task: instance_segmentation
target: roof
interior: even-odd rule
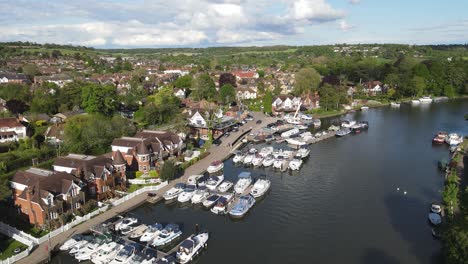
[[[6,77],[7,79],[14,80],[22,80],[27,81],[28,79],[26,75],[21,73],[14,73],[4,72],[0,72],[0,78],[2,78]]]
[[[142,140],[140,144],[137,147],[137,155],[148,155],[150,154],[146,145],[143,140]]]
[[[117,150],[113,158],[113,164],[116,165],[122,165],[126,164],[126,162],[121,152],[119,151],[121,150]]]
[[[11,128],[18,127],[23,127],[25,126],[21,123],[20,123],[18,119],[14,117],[9,117],[5,118],[0,118],[0,127],[7,127]]]
[[[0,136],[13,136],[18,134],[14,131],[6,131],[4,132],[0,132]]]
[[[123,147],[132,148],[136,147],[141,141],[141,138],[131,137],[122,137],[120,138],[114,139],[111,145],[114,146],[119,146]]]
[[[236,72],[232,72],[232,74],[240,78],[254,78],[256,73],[257,72],[251,71],[234,71]]]
[[[76,172],[79,171],[84,174],[82,175],[86,179],[92,175],[96,176],[100,176],[104,170],[105,167],[109,167],[113,162],[111,158],[104,156],[91,156],[75,154],[70,154],[66,156],[60,157],[55,160],[53,165],[62,167],[71,168]]]

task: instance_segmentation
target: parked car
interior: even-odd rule
[[[231,134],[229,132],[225,132],[224,135],[226,137],[227,137]]]
[[[255,119],[251,116],[248,116],[244,119],[247,121],[252,121]]]
[[[219,139],[217,139],[213,141],[213,145],[214,144],[218,146],[222,144],[222,141]]]

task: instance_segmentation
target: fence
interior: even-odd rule
[[[9,264],[28,256],[34,246],[42,243],[53,237],[54,237],[63,232],[67,231],[77,225],[90,219],[95,216],[107,211],[110,207],[109,205],[105,205],[100,208],[82,217],[77,216],[73,221],[54,230],[40,238],[34,237],[22,231],[8,225],[0,221],[0,232],[28,246],[27,250],[11,257],[8,259],[0,262],[0,264]],[[167,182],[163,182],[156,186],[148,186],[144,187],[117,200],[112,202],[112,206],[116,206],[137,196],[143,193],[150,191],[156,191],[166,186],[169,183]]]
[[[144,185],[147,184],[152,184],[161,183],[161,181],[160,179],[156,179],[152,178],[154,179],[131,179],[127,180],[129,183],[134,184]]]

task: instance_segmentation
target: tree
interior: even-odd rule
[[[220,95],[219,101],[223,103],[223,104],[227,104],[235,100],[236,96],[236,94],[234,88],[231,84],[227,83],[228,84],[224,84],[220,89],[219,95]]]
[[[312,68],[304,68],[299,71],[295,76],[295,82],[294,93],[298,95],[307,94],[316,92],[321,81],[320,76],[316,70]]]
[[[191,96],[196,100],[206,99],[210,101],[214,100],[216,96],[216,88],[214,83],[210,76],[207,74],[202,74],[193,79],[191,87],[192,87],[192,91]]]
[[[29,88],[28,86],[19,84],[9,83],[10,84],[5,84],[1,86],[0,91],[0,98],[1,98],[8,101],[9,100],[15,99],[20,100],[24,102],[30,102],[31,98]]]
[[[35,135],[34,136],[34,140],[36,144],[37,148],[39,148],[40,149],[42,144],[45,142],[45,136],[41,134],[37,134]]]
[[[169,181],[173,179],[174,178],[177,171],[177,169],[175,166],[174,162],[170,160],[166,160],[168,161],[165,161],[161,168],[160,175],[161,180],[165,181]]]
[[[263,81],[261,81],[257,84],[257,88],[258,94],[262,95],[265,94],[265,85]]]
[[[32,80],[34,77],[35,76],[39,74],[39,70],[37,66],[38,65],[32,64],[27,64],[23,66],[23,73],[25,74]]]
[[[265,71],[263,70],[257,70],[257,72],[259,76],[259,78],[264,78],[265,76]]]
[[[190,75],[184,75],[186,76],[181,76],[175,80],[174,85],[174,87],[178,88],[187,89],[191,87],[192,80],[192,76]]]
[[[267,91],[263,99],[263,112],[271,114],[272,112],[272,103],[273,97],[271,91]]]
[[[442,237],[443,245],[443,250],[446,261],[445,263],[450,264],[454,264],[465,263],[468,259],[468,231],[461,226],[452,226],[446,231],[445,231]]]
[[[340,109],[339,105],[341,100],[338,91],[332,86],[328,84],[324,84],[319,90],[320,98],[320,107],[326,111],[335,110]]]
[[[124,62],[123,62],[122,66],[122,70],[127,71],[132,71],[133,69],[132,64],[130,62],[126,61]]]
[[[53,83],[49,83],[45,82],[38,88],[34,92],[33,97],[31,103],[31,111],[37,113],[44,113],[53,114],[57,113],[58,109],[58,86]]]
[[[100,113],[109,116],[113,114],[116,109],[117,103],[117,91],[115,86],[111,85],[90,84],[83,85],[81,95],[82,101],[81,105],[87,113]]]
[[[443,94],[446,96],[451,98],[455,96],[455,88],[450,84],[446,84],[443,88]]]
[[[16,114],[21,114],[28,110],[29,108],[29,106],[24,102],[20,100],[15,99],[11,99],[11,100],[6,101],[6,107],[11,113]]]
[[[229,84],[233,87],[237,87],[236,78],[233,74],[229,73],[222,73],[219,78],[219,87],[221,87],[225,85],[225,84]]]
[[[61,105],[60,104],[59,110],[60,112],[65,111],[70,111],[81,106],[82,100],[82,88],[85,84],[81,82],[75,81],[73,81],[73,82],[65,84],[63,88],[60,91],[58,101]]]
[[[422,96],[424,93],[426,86],[425,80],[422,77],[418,76],[414,76],[411,80],[410,87],[410,91],[412,96]]]

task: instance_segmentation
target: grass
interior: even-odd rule
[[[325,111],[321,109],[316,109],[308,112],[313,115],[314,118],[322,118],[335,116],[343,114],[347,111],[343,110],[333,110]]]
[[[14,250],[18,248],[20,248],[22,253],[26,248],[27,250],[27,246],[11,238],[8,239],[4,236],[0,237],[2,238],[0,242],[0,249],[1,251],[0,260],[4,260],[7,259],[12,256],[15,255]]]

